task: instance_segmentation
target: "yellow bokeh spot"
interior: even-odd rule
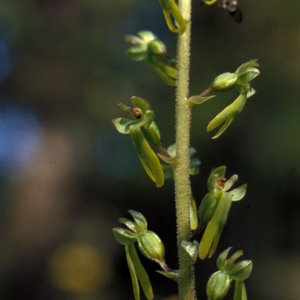
[[[71,293],[78,294],[89,294],[93,293],[107,283],[110,277],[110,273],[109,258],[105,257],[101,251],[92,245],[84,244],[77,244],[65,244],[56,251],[50,259],[49,267],[51,279],[57,287]]]

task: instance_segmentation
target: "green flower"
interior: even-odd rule
[[[200,227],[206,227],[199,245],[199,255],[200,259],[204,259],[212,257],[215,252],[228,217],[232,202],[241,200],[246,194],[247,185],[245,184],[235,189],[231,190],[230,189],[237,180],[239,176],[234,175],[228,180],[225,179],[226,166],[222,166],[213,170],[210,174],[208,181],[208,192],[204,197],[199,207],[198,211]]]
[[[152,32],[148,31],[141,31],[136,35],[138,36],[130,35],[125,36],[125,41],[130,43],[133,45],[127,50],[127,54],[135,61],[145,61],[156,74],[167,84],[171,86],[176,86],[177,71],[175,65],[175,61],[168,56],[165,45],[162,41],[158,40],[156,36]]]
[[[119,104],[120,109],[127,115],[127,118],[120,117],[112,120],[118,132],[122,134],[130,134],[132,142],[137,152],[140,161],[145,171],[151,180],[155,182],[156,186],[160,187],[164,185],[164,173],[159,158],[153,148],[158,148],[160,145],[160,131],[154,119],[154,113],[150,108],[150,104],[142,98],[132,96],[131,101],[134,107],[130,107],[123,104]]]

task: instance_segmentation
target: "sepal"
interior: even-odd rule
[[[253,265],[253,264],[251,260],[244,260],[237,263],[229,270],[227,272],[231,279],[236,280],[243,281],[247,279],[250,275],[252,271]]]
[[[241,187],[235,188],[236,189],[230,191],[230,194],[232,198],[232,201],[239,201],[243,199],[246,194],[247,188],[247,184],[244,184],[240,186]]]
[[[199,245],[200,244],[196,241],[191,242],[187,241],[183,240],[185,241],[182,241],[181,246],[185,251],[188,255],[194,264],[196,262],[198,253]]]
[[[115,238],[119,244],[123,245],[127,245],[132,243],[136,241],[138,236],[131,231],[130,230],[119,227],[115,227],[114,229],[113,227],[113,233]]]
[[[167,278],[174,280],[176,282],[180,281],[179,280],[179,272],[178,270],[166,271],[161,271],[160,270],[156,271],[156,272],[166,277]]]
[[[148,224],[146,219],[141,213],[134,210],[128,210],[128,212],[132,217],[133,218],[135,223],[135,227],[138,233],[140,233],[144,232],[147,228]],[[127,227],[127,224],[126,225]]]

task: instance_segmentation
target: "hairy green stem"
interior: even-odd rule
[[[187,99],[189,95],[189,77],[190,55],[191,10],[191,0],[179,0],[179,7],[184,18],[188,22],[187,27],[184,33],[178,35],[177,62],[177,69],[178,73],[176,95],[176,163],[174,179],[175,183],[176,216],[177,222],[177,238],[179,262],[180,279],[178,284],[179,292],[179,300],[196,300],[194,269],[193,263],[181,246],[182,240],[188,240],[190,233],[190,220],[191,190],[189,173],[190,159],[189,155],[190,139],[191,109],[188,103]]]

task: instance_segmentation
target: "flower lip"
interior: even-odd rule
[[[142,110],[140,108],[136,107],[135,106],[132,110],[133,113],[135,118],[138,119],[140,119],[142,116]]]

